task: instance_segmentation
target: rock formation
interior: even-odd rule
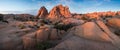
[[[43,5],[38,12],[38,14],[36,18],[46,18],[48,14],[48,11],[47,10]]]
[[[70,37],[64,41],[60,43],[56,46],[54,47],[56,48],[47,49],[50,50],[120,50],[118,48],[109,43],[105,42],[98,42],[86,39],[75,36],[72,36]]]
[[[68,31],[68,35],[65,35],[67,36],[63,38],[63,42],[59,43],[58,45],[53,48],[47,50],[80,50],[78,49],[85,50],[119,50],[120,44],[119,46],[120,41],[119,37],[118,37],[114,34],[111,32],[110,31],[103,22],[99,21],[95,22],[97,23],[92,22],[88,22],[82,25],[74,27],[70,30]]]
[[[22,40],[23,38],[23,44],[25,49],[29,49],[33,48],[38,44],[42,42],[44,42],[50,40],[55,41],[60,39],[60,37],[61,39],[64,33],[65,35],[65,31],[59,30],[52,28],[50,28],[46,26],[41,26],[40,29],[32,33],[30,33],[24,36],[23,36]],[[54,43],[54,42],[53,41],[53,43]]]
[[[115,28],[120,28],[120,19],[118,18],[112,18],[110,19],[109,19],[107,24]]]
[[[120,50],[120,23],[120,12],[110,12],[112,11],[104,12],[97,12],[85,14],[74,14],[70,13],[69,8],[66,6],[65,6],[60,5],[56,6],[48,13],[47,9],[44,6],[40,8],[39,12],[38,13],[37,17],[34,18],[34,16],[29,14],[4,14],[0,14],[0,50],[47,50],[45,49],[52,50]],[[6,19],[10,23],[4,23]],[[117,32],[119,35],[116,35]],[[53,45],[48,45],[51,44]],[[2,16],[4,15],[4,17]]]
[[[71,14],[68,7],[66,6],[64,7],[63,5],[60,5],[56,6],[49,12],[48,19],[54,20],[57,21],[55,20],[60,20],[62,18],[67,18],[71,17]]]

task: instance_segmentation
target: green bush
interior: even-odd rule
[[[84,20],[88,20],[88,17],[83,17],[80,19]]]
[[[17,26],[21,29],[24,29],[25,27],[25,26],[21,24]]]
[[[65,30],[66,31],[74,26],[73,24],[68,24],[66,25],[62,24],[58,24],[53,27],[60,30]]]

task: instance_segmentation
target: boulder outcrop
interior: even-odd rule
[[[49,50],[119,50],[119,49],[111,44],[112,43],[102,42],[94,41],[82,38],[75,36],[73,36],[69,38],[59,44],[54,48],[48,49]]]
[[[71,17],[71,14],[68,7],[66,5],[65,7],[62,5],[57,5],[59,6],[55,6],[49,13],[48,18],[49,19],[53,21],[56,20],[54,21],[58,20],[61,20],[63,18],[67,18]]]

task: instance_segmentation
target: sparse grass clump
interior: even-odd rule
[[[21,29],[24,29],[25,27],[25,26],[21,24],[17,26]]]

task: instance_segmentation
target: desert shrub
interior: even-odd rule
[[[114,33],[119,36],[120,36],[120,30],[116,30]]]
[[[68,24],[66,25],[62,24],[58,24],[53,27],[60,30],[65,30],[66,31],[74,26],[73,24]]]
[[[42,42],[38,44],[37,45],[37,49],[41,50],[45,50],[49,48],[53,47],[53,44],[49,43],[51,42],[45,41],[43,42]]]
[[[25,27],[25,26],[21,24],[17,26],[21,29],[24,29]]]
[[[47,19],[40,19],[38,20],[40,23],[49,24],[52,22]]]
[[[80,19],[84,20],[88,20],[88,18],[84,16]]]

